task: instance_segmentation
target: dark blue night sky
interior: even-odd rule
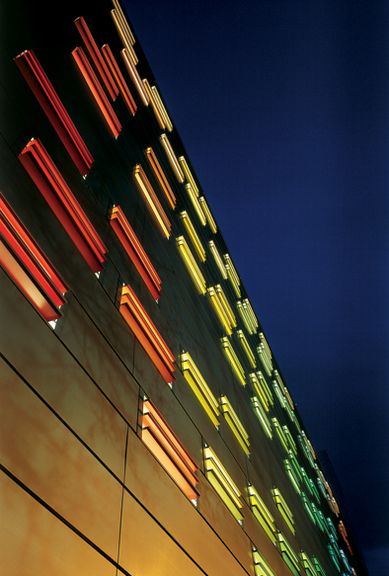
[[[368,563],[371,576],[389,576],[389,380],[388,376],[389,312],[388,204],[389,178],[389,2],[370,0],[253,0],[245,2],[188,0],[184,2],[127,0],[128,11],[164,97],[248,291],[316,448],[327,450],[345,495],[343,505]]]

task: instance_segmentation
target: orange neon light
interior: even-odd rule
[[[134,168],[133,173],[133,177],[138,189],[142,194],[145,200],[150,213],[161,232],[165,238],[169,238],[171,230],[171,223],[162,206],[158,198],[141,165],[137,164]]]
[[[108,66],[119,88],[119,90],[128,109],[130,113],[134,116],[136,112],[137,108],[135,101],[125,80],[117,62],[113,54],[111,49],[107,43],[102,46],[102,52],[106,60]]]
[[[149,147],[145,150],[145,154],[151,168],[161,188],[164,193],[171,208],[174,210],[176,205],[176,197],[162,168],[155,153],[151,147]]]

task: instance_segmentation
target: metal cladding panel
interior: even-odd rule
[[[116,567],[94,549],[84,540],[7,476],[3,474],[0,477],[0,518],[7,518],[7,522],[0,522],[1,560],[2,569],[7,576],[40,576],[44,573],[59,576],[72,576],[77,573],[90,574],[97,576],[116,576]]]

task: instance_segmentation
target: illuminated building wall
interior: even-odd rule
[[[53,574],[60,576],[72,574],[151,576],[266,576],[354,574],[353,547],[337,504],[284,381],[271,348],[217,224],[217,205],[211,207],[199,182],[138,41],[117,1],[65,2],[58,13],[46,12],[41,4],[7,0],[2,3],[1,100],[0,264],[1,512],[1,564],[6,576]]]

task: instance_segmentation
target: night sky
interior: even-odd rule
[[[388,376],[389,312],[388,203],[389,179],[389,2],[370,0],[273,0],[229,1],[127,0],[129,15],[216,218],[314,444],[328,452],[344,494],[343,507],[367,561],[371,576],[389,576],[389,380]]]

